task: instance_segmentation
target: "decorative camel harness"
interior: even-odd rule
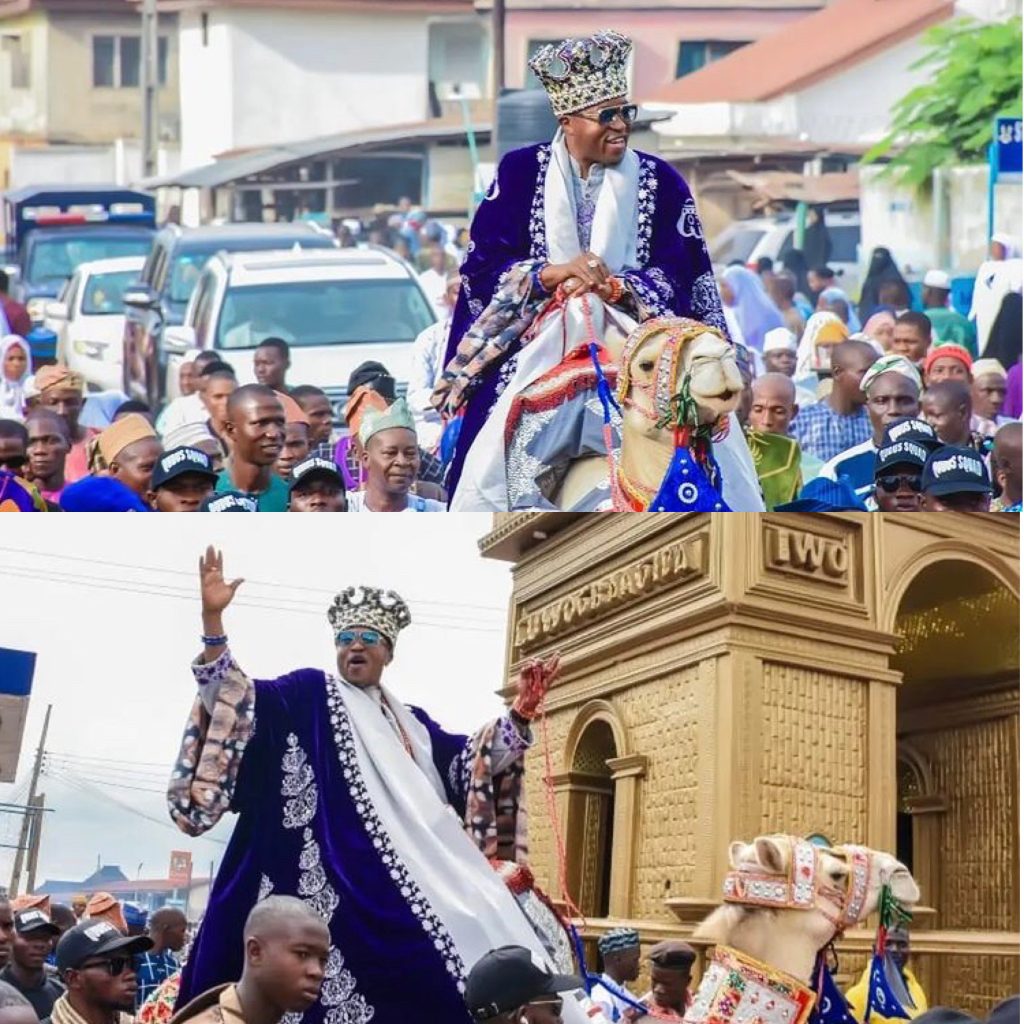
[[[740,1021],[761,1024],[805,1024],[816,1011],[818,1020],[842,1020],[844,1016],[825,1013],[846,1007],[825,966],[824,950],[820,951],[815,969],[815,989],[779,970],[726,946],[715,947],[697,993],[684,1018],[685,1024],[733,1024]],[[844,888],[823,884],[818,877],[817,865],[823,850],[806,840],[796,839],[793,844],[791,863],[787,877],[754,870],[734,869],[727,874],[723,889],[724,901],[739,905],[821,912],[836,929],[828,945],[861,917],[867,900],[872,852],[860,846],[844,846],[827,852],[850,863],[849,883]]]
[[[717,329],[689,319],[658,317],[646,321],[630,335],[621,355],[616,397],[621,405],[628,405],[656,423],[659,428],[672,428],[674,451],[668,470],[658,490],[649,489],[627,477],[620,466],[615,466],[612,477],[613,507],[619,511],[730,511],[721,496],[721,476],[713,454],[712,441],[728,433],[728,418],[724,416],[713,424],[702,424],[699,419],[698,402],[690,395],[688,374],[684,379],[680,391],[673,392],[685,344],[703,333],[721,334]],[[646,387],[652,408],[646,408],[631,401],[628,391],[635,385],[631,378],[631,366],[634,355],[644,343],[660,331],[668,335],[660,354],[654,381]]]

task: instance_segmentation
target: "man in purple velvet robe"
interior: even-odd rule
[[[446,355],[446,369],[433,401],[449,416],[459,414],[458,439],[447,482],[449,494],[457,495],[467,454],[503,391],[516,376],[517,362],[535,319],[560,286],[568,296],[590,295],[640,321],[667,314],[691,317],[728,333],[695,202],[685,181],[672,166],[655,156],[628,149],[628,138],[638,109],[627,101],[627,60],[633,44],[618,32],[606,31],[543,48],[530,63],[547,90],[560,127],[553,141],[516,150],[503,157],[489,192],[474,217],[468,254],[462,268],[462,288],[453,318]],[[456,497],[451,510],[463,510]]]
[[[203,834],[229,809],[240,816],[212,888],[209,906],[183,975],[179,1005],[214,986],[239,979],[243,962],[242,926],[252,906],[271,893],[298,896],[330,927],[331,948],[320,998],[301,1018],[309,1024],[406,1024],[412,1020],[469,1021],[461,994],[467,970],[490,949],[509,944],[525,945],[557,968],[524,911],[487,860],[521,860],[525,855],[525,835],[501,838],[499,821],[518,820],[523,755],[530,742],[529,724],[557,668],[557,659],[531,664],[521,676],[519,694],[510,711],[469,738],[446,733],[421,710],[403,706],[380,681],[393,656],[398,634],[411,620],[409,609],[397,593],[351,586],[337,596],[327,615],[335,634],[338,676],[306,668],[272,681],[252,681],[229,652],[222,617],[241,581],[225,581],[222,556],[209,547],[200,565],[205,651],[192,666],[199,689],[167,795],[173,820],[189,835]],[[564,1018],[584,1024],[585,1016],[575,1003]]]

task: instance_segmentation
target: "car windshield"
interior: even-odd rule
[[[737,227],[733,229],[728,229],[712,243],[710,253],[713,263],[726,265],[735,261],[747,262],[748,258],[765,233],[763,228],[747,228]]]
[[[294,346],[309,346],[412,341],[436,319],[420,289],[411,279],[391,280],[305,281],[234,288],[227,293],[216,330],[215,347],[226,349],[252,349],[265,337],[277,336]]]
[[[151,239],[144,235],[121,237],[99,237],[87,238],[80,235],[73,237],[55,237],[36,240],[31,247],[29,260],[25,273],[25,280],[33,282],[63,280],[70,277],[79,264],[105,259],[147,255],[151,245]]]
[[[259,251],[272,249],[317,248],[331,248],[334,244],[330,235],[318,235],[311,233],[307,236],[292,239],[273,236],[255,236],[250,238],[224,239],[199,245],[192,243],[185,249],[178,252],[175,256],[165,297],[171,304],[184,310],[198,281],[201,271],[211,256],[218,252]]]
[[[90,276],[86,284],[82,300],[82,313],[89,315],[108,315],[124,313],[123,294],[126,288],[138,280],[139,270],[95,274]]]
[[[208,248],[179,253],[173,263],[167,296],[170,302],[182,305],[187,305],[205,263],[218,249],[215,245]]]

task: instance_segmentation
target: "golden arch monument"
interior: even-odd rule
[[[560,861],[547,807],[553,803],[565,841],[564,876],[568,892],[585,917],[588,938],[623,922],[639,928],[645,943],[688,935],[720,898],[729,841],[777,830],[896,851],[922,885],[924,908],[914,917],[914,960],[931,1005],[951,1005],[980,1014],[1019,988],[1019,528],[1017,517],[944,514],[587,515],[524,513],[497,516],[481,547],[484,556],[511,562],[514,582],[507,651],[509,680],[523,659],[559,649],[564,671],[547,699],[548,716],[527,771],[534,871],[553,897],[560,893]],[[849,931],[840,944],[842,981],[850,982],[866,962],[872,933]]]

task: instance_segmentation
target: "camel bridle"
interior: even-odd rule
[[[733,869],[727,873],[723,888],[724,901],[734,904],[806,911],[817,910],[831,922],[837,936],[860,920],[867,900],[871,868],[872,852],[865,847],[850,845],[826,849],[803,839],[791,839],[791,855],[788,872],[785,876],[752,868]],[[846,886],[838,886],[820,882],[818,870],[820,859],[825,853],[848,864],[849,869]]]

